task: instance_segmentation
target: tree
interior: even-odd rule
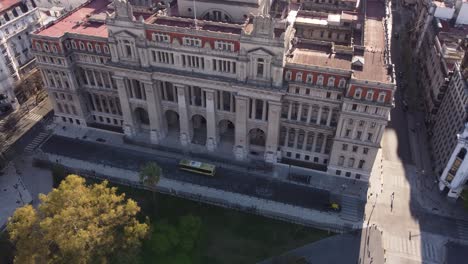
[[[142,239],[147,236],[149,229],[148,224],[140,222],[135,218],[140,209],[134,200],[124,198],[125,194],[116,194],[117,189],[108,187],[107,181],[97,184],[87,186],[84,179],[76,175],[69,175],[62,182],[57,189],[53,189],[48,195],[40,194],[41,203],[36,211],[31,205],[18,208],[9,220],[7,227],[10,238],[16,247],[15,263],[79,263],[128,262],[133,260],[140,247]]]
[[[167,220],[162,220],[158,222],[154,229],[150,240],[146,241],[146,245],[157,257],[158,262],[169,264],[187,264],[191,263],[191,258],[198,240],[202,225],[201,218],[190,215],[186,215],[179,218],[177,223],[174,225],[169,224]]]
[[[161,169],[155,162],[151,162],[142,167],[142,168],[139,174],[140,180],[143,184],[151,188],[155,187],[158,183],[160,179],[161,173]],[[153,190],[153,203],[155,199],[155,193]]]

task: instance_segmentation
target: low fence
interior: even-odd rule
[[[80,169],[68,166],[64,166],[61,162],[53,161],[56,158],[53,154],[50,161],[47,153],[36,158],[35,162],[47,167],[52,168],[55,164],[59,164],[64,167],[67,172],[80,175],[84,177],[99,180],[106,180],[112,183],[150,191],[156,191],[161,193],[199,202],[252,214],[255,214],[282,221],[293,223],[337,233],[341,233],[351,231],[360,228],[360,226],[354,226],[351,224],[345,224],[325,223],[295,216],[275,211],[258,208],[255,206],[247,206],[227,200],[222,198],[212,197],[200,194],[196,194],[182,190],[177,190],[163,186],[158,186],[152,187],[142,184],[136,180],[132,180],[114,177],[101,173],[97,173],[95,170],[85,169],[83,165]],[[122,175],[137,174],[136,172],[119,169],[115,169],[122,172]],[[299,206],[288,205],[300,210],[310,210]],[[224,191],[202,186],[204,188],[215,190],[223,193]],[[258,199],[260,198],[247,196],[252,199]],[[68,158],[62,157],[62,159],[70,159]],[[186,185],[187,183],[180,183]]]

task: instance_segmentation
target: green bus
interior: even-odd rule
[[[202,174],[210,176],[214,176],[216,167],[214,165],[197,161],[182,159],[179,163],[179,169],[195,173]]]

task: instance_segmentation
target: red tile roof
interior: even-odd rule
[[[41,30],[36,34],[40,36],[56,37],[60,37],[67,33],[72,33],[100,37],[107,38],[108,36],[107,26],[103,23],[97,22],[87,22],[85,18],[108,11],[107,10],[108,1],[100,0],[98,1],[91,1],[81,7],[77,8],[69,14],[50,25],[44,29]]]
[[[0,3],[0,13],[2,13],[21,3],[21,0],[1,0]]]

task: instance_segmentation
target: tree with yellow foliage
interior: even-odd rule
[[[7,228],[10,238],[16,247],[15,263],[130,263],[135,261],[142,241],[147,236],[149,229],[148,224],[137,220],[136,216],[141,210],[135,201],[125,198],[125,194],[116,194],[116,187],[109,188],[107,181],[89,186],[85,184],[85,180],[77,175],[69,175],[59,186],[46,195],[40,194],[41,203],[36,210],[30,205],[18,208],[10,219]]]

